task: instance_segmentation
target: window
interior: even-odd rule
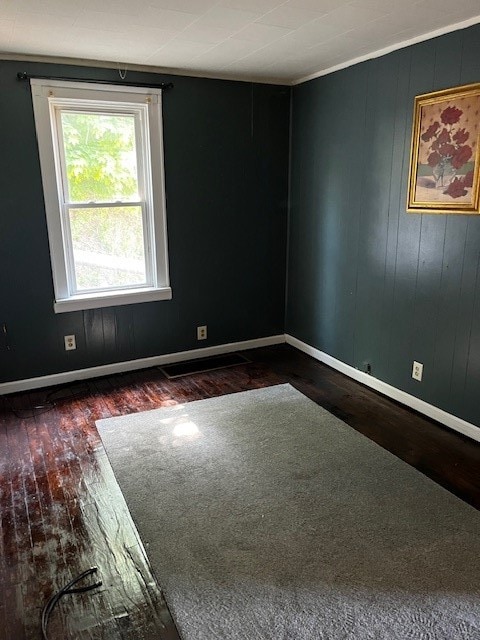
[[[55,294],[54,310],[60,312],[171,298],[168,273],[160,90],[31,79],[31,84],[42,175]]]

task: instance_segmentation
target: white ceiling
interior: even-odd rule
[[[129,64],[216,77],[292,83],[370,57],[376,52],[396,48],[401,44],[480,21],[480,0],[0,0],[0,53],[7,54],[49,56],[107,61],[122,68]]]

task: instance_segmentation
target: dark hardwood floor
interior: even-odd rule
[[[52,615],[49,630],[50,640],[80,639],[103,640],[131,639],[172,640],[179,637],[113,476],[95,426],[97,419],[287,382],[353,427],[475,507],[480,508],[480,445],[372,391],[286,345],[244,352],[253,362],[241,366],[169,380],[156,368],[74,384],[58,388],[0,397],[0,504],[1,524],[0,547],[0,640],[32,640],[41,638],[40,623],[41,609],[49,596],[86,568],[97,564],[103,586],[95,591],[64,597]]]

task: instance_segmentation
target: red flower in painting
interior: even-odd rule
[[[434,141],[432,144],[432,149],[437,150],[441,147],[440,146],[445,144],[451,142],[450,133],[444,128]]]
[[[460,145],[465,143],[469,137],[469,132],[466,132],[465,128],[461,129],[460,129],[453,135],[453,139],[457,142],[456,143]]]
[[[460,118],[463,113],[463,111],[453,106],[454,107],[448,107],[442,111],[441,115],[441,119],[444,124],[454,124],[458,122]]]
[[[472,154],[472,150],[470,146],[466,145],[455,150],[453,155],[452,162],[453,167],[458,170],[469,160]]]
[[[440,125],[439,122],[435,121],[424,133],[421,137],[424,142],[428,142],[436,133]]]
[[[428,162],[429,166],[433,168],[434,167],[441,161],[441,157],[439,153],[435,152],[434,152],[430,154],[428,158]]]
[[[456,152],[456,148],[454,145],[450,144],[444,144],[439,146],[438,153],[443,157],[453,157]]]
[[[467,191],[464,187],[464,181],[458,178],[454,178],[454,180],[450,183],[448,187],[443,193],[449,195],[453,198],[457,198],[466,195]]]
[[[472,187],[473,185],[473,178],[474,172],[472,171],[470,171],[465,175],[464,182],[465,187]]]
[[[449,132],[444,128],[441,132],[436,141],[440,144],[444,144],[448,142],[451,140]]]

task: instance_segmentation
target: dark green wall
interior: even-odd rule
[[[0,62],[0,323],[7,323],[10,351],[0,337],[0,382],[13,380],[241,340],[284,333],[284,305],[288,163],[289,89],[277,86],[129,73],[128,81],[157,82],[172,79],[176,87],[164,96],[164,135],[170,270],[173,300],[56,315],[53,311],[53,291],[42,189],[29,84],[15,80],[17,71],[58,76],[88,77],[97,80],[119,78],[115,71],[30,63]],[[76,334],[77,351],[64,352],[63,335]],[[208,324],[208,341],[196,341],[196,325]]]
[[[414,95],[462,84],[480,82],[480,26],[474,26],[390,54],[294,87],[292,109],[291,206],[288,267],[287,333],[363,371],[370,362],[373,376],[480,426],[480,216],[412,215],[405,212]],[[424,377],[421,383],[411,380],[412,360],[424,362]]]

